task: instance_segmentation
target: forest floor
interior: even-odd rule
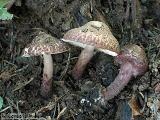
[[[48,120],[53,120],[57,119],[64,120],[131,120],[131,118],[137,120],[160,120],[160,37],[160,4],[159,0],[136,0],[134,1],[118,0],[44,0],[28,0],[15,4],[10,8],[9,12],[13,14],[14,18],[10,21],[1,21],[0,24],[0,96],[3,100],[3,106],[0,110],[1,118],[9,113],[15,113],[19,115],[23,113],[30,115],[30,117],[38,118],[42,117]],[[52,55],[54,63],[53,94],[49,99],[42,98],[40,94],[40,89],[42,77],[43,65],[43,60],[41,56],[29,57],[26,58],[21,56],[23,50],[33,39],[36,35],[37,31],[44,30],[53,36],[59,39],[69,30],[83,25],[91,20],[95,20],[103,22],[110,26],[112,32],[119,42],[121,47],[128,44],[136,44],[144,47],[149,63],[149,68],[145,75],[134,79],[114,98],[110,100],[104,106],[92,103],[89,105],[80,101],[84,98],[90,100],[96,96],[96,90],[99,89],[99,85],[107,87],[114,79],[118,73],[119,66],[114,63],[114,58],[103,53],[97,52],[86,68],[85,72],[80,80],[75,80],[71,77],[70,72],[75,64],[82,49],[72,46],[71,51],[56,55]]]

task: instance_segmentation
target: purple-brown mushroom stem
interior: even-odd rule
[[[79,79],[80,79],[87,65],[92,58],[94,54],[94,46],[87,45],[83,50],[79,56],[78,60],[72,71],[72,74],[73,78],[78,80]]]
[[[101,90],[101,95],[102,97],[101,102],[107,101],[115,97],[128,83],[131,79],[131,78],[143,75],[147,70],[148,68],[148,64],[145,52],[144,51],[141,47],[138,46],[133,44],[134,45],[131,45],[125,46],[116,58],[115,58],[118,63],[120,64],[120,68],[119,73],[115,79],[108,87]]]
[[[53,72],[53,63],[52,56],[50,55],[44,54],[43,57],[44,61],[43,59],[44,66],[43,71],[43,78],[41,86],[41,95],[46,98],[48,97],[52,90],[52,86]]]
[[[113,98],[117,95],[118,95],[118,94],[128,83],[133,75],[132,70],[132,65],[130,63],[126,63],[126,64],[121,65],[119,73],[115,79],[114,82],[111,83],[106,89],[102,90],[102,94],[103,94],[105,100],[109,100]]]

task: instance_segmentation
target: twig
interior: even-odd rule
[[[11,106],[7,106],[7,107],[1,110],[0,113],[1,113],[11,108]]]
[[[33,81],[34,78],[32,78],[34,77],[30,78],[30,80],[25,82],[19,86],[18,86],[12,91],[14,92],[20,89],[28,84],[32,81]]]
[[[60,117],[64,115],[67,109],[67,107],[64,107],[59,113],[57,117],[57,120],[61,118]]]
[[[42,112],[49,110],[52,110],[54,107],[58,102],[59,101],[65,96],[68,95],[66,94],[70,92],[68,90],[65,94],[60,97],[54,102],[49,103],[47,106],[41,108],[37,111],[36,112],[37,115],[39,113]]]

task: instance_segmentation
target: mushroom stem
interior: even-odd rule
[[[44,66],[43,71],[43,78],[41,86],[41,95],[44,97],[48,97],[51,92],[52,88],[52,84],[53,70],[53,62],[52,57],[53,56],[49,55],[44,54],[43,57],[44,61],[43,59]]]
[[[83,49],[83,50],[80,55],[77,62],[72,71],[72,75],[74,79],[80,79],[83,73],[83,72],[85,69],[89,61],[90,61],[94,54],[94,48],[96,47],[88,45]]]
[[[124,64],[121,64],[120,70],[119,73],[115,79],[114,82],[113,82],[106,88],[101,91],[102,92],[102,96],[103,100],[101,101],[107,101],[115,97],[128,83],[132,77],[133,76],[132,65],[128,62]]]

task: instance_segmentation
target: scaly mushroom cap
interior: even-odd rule
[[[97,21],[91,21],[78,28],[75,28],[68,31],[64,36],[62,40],[66,42],[69,42],[70,44],[84,48],[85,48],[86,45],[90,45],[96,47],[98,50],[111,55],[116,56],[119,51],[119,44],[117,40],[112,34],[109,28],[105,23]]]
[[[23,52],[22,55],[24,57],[36,56],[46,54],[55,54],[62,53],[69,50],[69,46],[68,46],[64,43],[56,38],[44,32],[40,31],[36,37],[34,38],[33,42],[26,47]]]
[[[144,49],[137,45],[133,44],[129,45],[127,45],[123,47],[120,53],[116,58],[116,61],[120,64],[125,64],[126,62],[130,62],[133,66],[134,67],[134,71],[133,72],[134,76],[141,75],[142,75],[147,71],[148,67],[148,62]]]

